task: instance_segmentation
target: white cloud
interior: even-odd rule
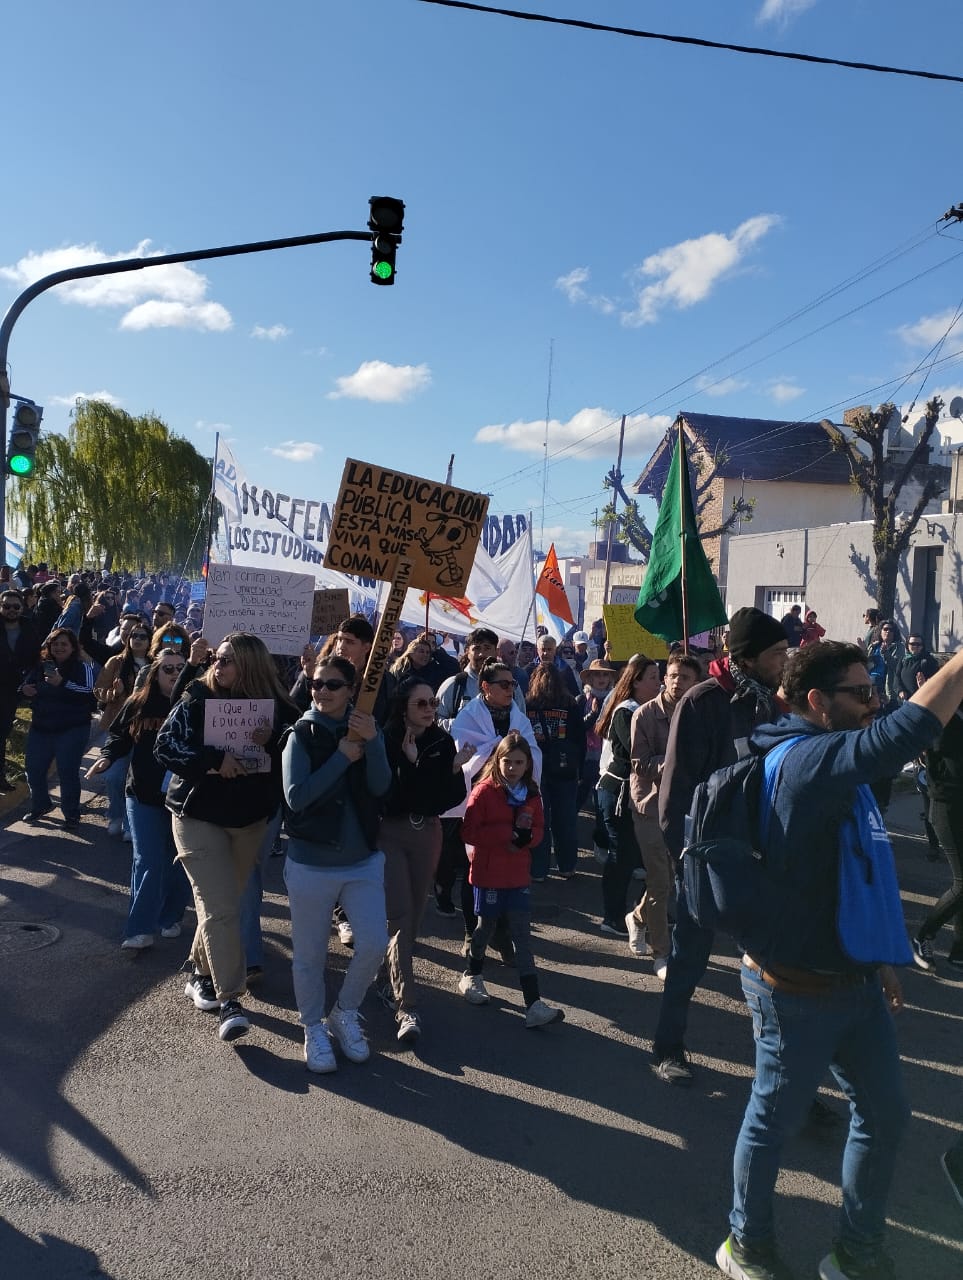
[[[548,427],[549,453],[554,453],[568,445],[579,445],[578,451],[571,455],[577,458],[615,457],[621,416],[601,407],[580,409],[566,423],[550,419]],[[517,421],[511,423],[486,425],[475,433],[474,442],[481,444],[496,444],[516,452],[542,454],[545,435],[545,420]],[[640,414],[626,418],[625,454],[649,454],[674,420],[671,416]]]
[[[265,451],[281,459],[294,462],[301,462],[310,461],[322,451],[323,446],[317,443],[308,441],[286,441],[275,447],[266,447]]]
[[[213,331],[225,331],[232,327],[233,321],[229,312],[220,303],[208,302],[192,305],[183,302],[153,300],[143,302],[126,313],[121,319],[120,328],[124,330],[137,331],[153,328],[164,328],[171,327]]]
[[[67,282],[56,287],[56,295],[61,301],[91,307],[113,307],[127,310],[120,327],[131,330],[172,326],[219,330],[230,328],[232,321],[224,306],[207,300],[208,279],[187,264],[166,264],[112,275]],[[13,265],[0,267],[0,276],[23,288],[52,273],[70,268],[133,258],[161,257],[159,251],[149,251],[150,241],[145,238],[131,250],[108,256],[96,244],[74,245],[26,255]]]
[[[784,27],[794,18],[814,6],[817,0],[765,0],[757,17],[758,23],[773,22],[781,23]]]
[[[337,390],[328,393],[328,399],[348,398],[365,400],[382,403],[395,403],[407,400],[417,393],[426,389],[431,383],[431,374],[427,364],[395,366],[379,360],[364,361],[354,373],[336,379]]]
[[[755,244],[782,220],[777,214],[760,214],[744,221],[731,234],[711,233],[664,248],[646,258],[633,273],[633,284],[638,289],[635,310],[622,312],[622,324],[634,327],[655,322],[663,309],[670,306],[681,310],[705,299],[717,283],[732,272]],[[662,277],[655,284],[642,284],[649,277]]]
[[[79,391],[67,396],[49,396],[49,402],[53,405],[59,405],[74,408],[78,400],[87,401],[99,401],[114,406],[119,406],[123,403],[120,398],[105,390],[93,392],[87,392]]]
[[[800,387],[789,381],[777,380],[769,385],[768,390],[771,397],[779,403],[787,403],[805,394],[805,388]]]
[[[256,325],[252,329],[250,337],[275,342],[290,335],[292,331],[283,324],[275,324],[268,327]]]
[[[209,423],[204,420],[197,420],[194,425],[194,429],[200,432],[213,434],[218,433],[227,439],[229,434],[233,429],[230,424],[219,422]]]
[[[916,323],[899,326],[896,332],[908,345],[923,348],[930,348],[940,341],[953,322],[957,312],[949,310],[944,312],[922,317]],[[956,324],[958,334],[961,321],[962,317],[957,319]]]
[[[554,543],[558,557],[585,555],[589,544],[599,538],[599,531],[593,528],[575,529],[561,525],[545,525],[543,540],[539,525],[533,531],[536,540],[543,543],[542,549],[547,552],[550,545]]]
[[[723,397],[743,390],[750,385],[748,381],[734,377],[714,378],[710,375],[700,375],[696,380],[696,388],[708,395],[716,397]]]
[[[616,308],[616,302],[603,295],[590,294],[583,286],[590,280],[590,270],[586,267],[576,267],[566,275],[558,277],[555,282],[555,287],[565,294],[571,304],[585,303],[604,314],[611,314]]]

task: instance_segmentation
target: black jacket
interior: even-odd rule
[[[130,734],[134,711],[128,699],[111,725],[100,755],[112,763],[130,755],[130,761],[126,781],[126,792],[143,804],[161,808],[166,803],[162,785],[168,770],[154,757],[154,746],[158,731],[171,710],[171,702],[155,684],[143,709],[140,734],[135,741]]]
[[[419,758],[413,764],[405,755],[401,746],[405,731],[401,722],[393,721],[384,731],[387,758],[392,772],[392,783],[386,806],[386,816],[408,815],[437,816],[458,805],[466,798],[467,790],[462,770],[452,770],[456,747],[450,734],[439,725],[430,726],[417,741]]]
[[[35,624],[21,615],[20,630],[15,646],[11,648],[6,637],[6,630],[0,623],[0,697],[6,701],[15,699],[26,674],[38,663],[42,638]]]

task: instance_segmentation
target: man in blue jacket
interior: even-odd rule
[[[799,650],[784,676],[783,690],[792,714],[757,728],[751,748],[761,754],[793,738],[777,774],[766,848],[770,876],[767,914],[743,941],[742,987],[752,1016],[756,1051],[755,1079],[734,1154],[734,1196],[729,1236],[715,1255],[721,1271],[740,1280],[778,1280],[789,1272],[775,1250],[772,1203],[783,1143],[800,1127],[827,1066],[851,1102],[851,1121],[843,1160],[842,1211],[835,1246],[819,1265],[821,1280],[873,1280],[895,1274],[881,1249],[886,1205],[900,1134],[908,1117],[891,1014],[901,1009],[902,997],[893,965],[912,963],[888,836],[868,784],[893,773],[931,744],[963,700],[963,653],[957,655],[895,712],[878,720],[879,700],[862,651],[857,645],[829,642]]]

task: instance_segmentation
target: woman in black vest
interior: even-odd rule
[[[291,915],[294,989],[304,1033],[307,1069],[320,1073],[336,1070],[332,1039],[350,1061],[364,1062],[371,1054],[360,1024],[359,1006],[384,957],[387,945],[384,879],[385,856],[379,846],[380,800],[388,791],[392,780],[382,735],[374,718],[351,707],[357,671],[348,660],[331,656],[316,668],[311,678],[312,704],[286,737],[281,761],[288,842],[285,875]],[[332,910],[339,901],[354,933],[354,949],[338,999],[325,1020],[326,1000],[325,971]]]

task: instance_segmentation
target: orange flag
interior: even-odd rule
[[[536,594],[544,598],[549,610],[555,617],[572,625],[574,621],[560,572],[555,548],[553,543],[546,558],[536,585]]]

